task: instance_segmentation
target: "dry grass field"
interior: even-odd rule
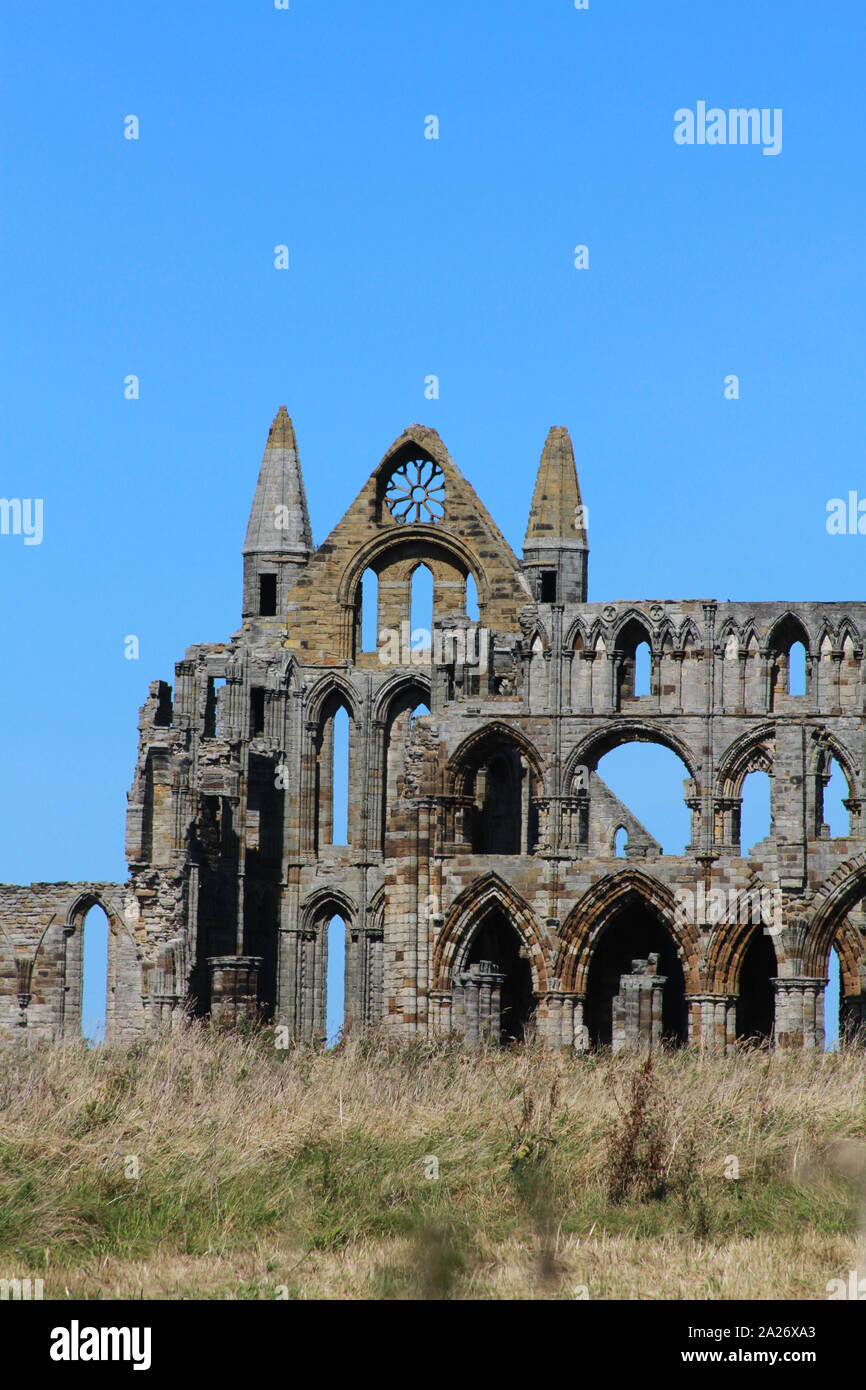
[[[0,1278],[42,1278],[45,1298],[440,1298],[825,1299],[827,1282],[866,1267],[860,1240],[866,1179],[866,1057],[862,1050],[820,1057],[745,1051],[728,1060],[703,1060],[688,1052],[657,1055],[650,1064],[619,1054],[564,1058],[531,1049],[470,1054],[457,1044],[346,1043],[332,1052],[276,1049],[272,1033],[222,1034],[193,1026],[133,1048],[36,1047],[0,1049]]]

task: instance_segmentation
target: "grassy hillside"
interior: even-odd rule
[[[347,1044],[332,1053],[275,1049],[272,1035],[222,1035],[194,1027],[134,1048],[42,1047],[0,1050],[0,1277],[42,1277],[45,1297],[380,1298],[612,1298],[826,1298],[826,1282],[866,1263],[858,1243],[866,1181],[866,1054],[857,1051],[822,1057],[752,1053],[706,1062],[686,1052],[656,1056],[650,1067],[632,1056],[555,1057],[536,1050],[471,1054],[456,1045]]]

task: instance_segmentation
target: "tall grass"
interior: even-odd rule
[[[534,1048],[471,1053],[455,1042],[402,1044],[366,1039],[329,1051],[275,1049],[271,1033],[230,1034],[192,1025],[133,1047],[37,1046],[0,1049],[0,1277],[41,1277],[47,1297],[660,1297],[824,1298],[827,1281],[857,1267],[866,1162],[866,1058],[861,1050],[828,1055],[743,1053],[724,1060],[701,1059],[690,1052],[656,1054],[651,1064],[625,1055],[556,1056]]]

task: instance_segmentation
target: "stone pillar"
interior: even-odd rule
[[[722,993],[704,993],[687,996],[688,1026],[688,1042],[713,1055],[724,1056],[736,1039],[736,996]]]
[[[614,1052],[625,1050],[646,1053],[660,1044],[662,1036],[662,997],[666,978],[657,974],[659,955],[653,954],[644,960],[633,960],[631,973],[620,976],[620,992],[612,1001],[612,1047]]]
[[[454,1030],[461,1032],[468,1046],[475,1046],[484,1041],[498,1042],[501,1028],[501,988],[506,976],[498,971],[492,962],[484,961],[475,964],[456,977],[453,999]]]
[[[242,1019],[256,1020],[258,1015],[258,991],[259,973],[263,964],[263,957],[237,956],[208,957],[208,965],[210,977],[211,1015],[213,1022],[223,1027],[232,1027]]]
[[[774,1043],[777,1050],[800,1047],[809,1050],[824,1051],[824,993],[827,982],[826,977],[789,977],[772,979],[775,995],[775,1016]]]

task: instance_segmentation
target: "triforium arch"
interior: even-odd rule
[[[764,723],[740,736],[722,753],[717,770],[714,821],[714,842],[720,848],[734,854],[741,854],[741,828],[743,785],[747,776],[754,772],[764,772],[772,780],[774,776],[776,751],[775,746],[775,726],[771,723]]]
[[[858,833],[861,821],[862,809],[861,781],[854,757],[845,743],[825,727],[813,729],[811,743],[807,756],[807,773],[810,780],[807,786],[807,824],[812,835],[829,835],[829,829],[824,820],[824,795],[831,776],[831,765],[835,760],[845,780],[847,795],[842,801],[849,814],[849,832]]]
[[[126,1034],[138,1033],[143,1024],[142,1003],[129,995],[128,983],[129,977],[141,981],[140,959],[136,943],[118,908],[111,898],[96,890],[87,889],[77,894],[68,906],[63,921],[63,972],[64,986],[61,996],[58,1023],[59,1036],[65,1039],[80,1039],[83,987],[85,919],[93,907],[103,910],[108,922],[108,946],[105,1039],[110,1042]]]
[[[525,1041],[535,1032],[539,1002],[550,988],[546,944],[531,908],[512,887],[493,872],[464,890],[449,910],[436,944],[432,972],[435,991],[450,998],[451,1027],[471,1043],[485,1038],[501,1043]]]
[[[451,801],[457,822],[455,837],[469,845],[474,853],[497,854],[525,854],[534,852],[539,840],[539,804],[544,788],[544,774],[541,760],[535,747],[520,729],[499,721],[485,725],[463,741],[449,762],[445,776],[446,795]]]
[[[627,719],[592,730],[578,744],[566,761],[563,781],[564,787],[576,789],[580,778],[579,769],[584,768],[592,772],[596,770],[601,759],[615,748],[634,742],[654,743],[666,747],[680,759],[694,784],[694,796],[701,796],[701,762],[687,742],[667,726],[641,720]]]
[[[688,1038],[687,996],[699,988],[699,945],[694,925],[682,919],[673,893],[664,883],[630,866],[595,883],[572,909],[560,930],[560,945],[555,970],[563,991],[579,1000],[587,1045],[645,1049],[663,1042],[684,1043]]]

